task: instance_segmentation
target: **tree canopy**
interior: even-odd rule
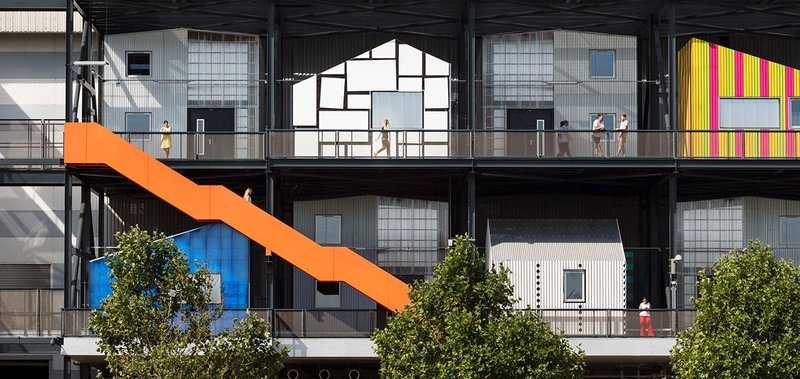
[[[734,251],[723,257],[713,265],[713,277],[700,272],[698,285],[699,297],[692,299],[698,311],[693,327],[679,334],[676,344],[672,351],[671,361],[673,370],[683,378],[800,378],[800,270],[787,260],[776,260],[770,247],[750,241],[744,249]]]
[[[436,266],[432,281],[416,281],[410,288],[411,304],[390,319],[386,328],[373,334],[375,349],[380,359],[382,377],[397,378],[575,378],[584,376],[584,353],[573,350],[562,334],[554,333],[536,312],[515,310],[508,270],[503,267],[486,269],[485,259],[465,235],[455,239],[454,247],[449,249],[444,261]]]
[[[219,307],[211,304],[211,275],[204,267],[192,273],[188,260],[174,244],[161,233],[150,233],[135,227],[125,233],[118,233],[119,251],[107,257],[110,270],[112,293],[101,302],[101,309],[92,312],[89,330],[99,337],[99,350],[106,356],[109,371],[117,378],[259,378],[272,377],[281,369],[286,350],[272,344],[267,322],[249,313],[243,318],[234,321],[234,327],[215,334],[213,326],[223,316]]]

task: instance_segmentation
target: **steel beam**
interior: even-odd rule
[[[476,234],[476,172],[470,172],[467,177],[467,217],[468,233],[471,238],[475,238]]]

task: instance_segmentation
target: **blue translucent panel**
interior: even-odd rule
[[[216,223],[170,237],[188,258],[192,271],[199,269],[195,263],[205,266],[210,272],[220,274],[223,308],[247,308],[249,297],[249,240],[243,235],[224,224]],[[96,308],[100,306],[100,301],[110,293],[110,281],[108,277],[109,269],[106,264],[106,258],[101,258],[90,262],[89,273],[90,286],[89,295],[91,307]]]
[[[613,50],[594,50],[590,52],[590,77],[614,77],[614,64],[615,54]]]

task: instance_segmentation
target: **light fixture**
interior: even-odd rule
[[[682,261],[682,256],[679,254],[678,254],[672,259],[675,261]]]
[[[576,85],[580,83],[581,82],[575,81],[546,81],[545,83],[548,85]]]
[[[71,64],[74,66],[104,66],[109,64],[108,62],[104,61],[75,61]]]

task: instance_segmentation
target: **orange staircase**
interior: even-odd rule
[[[346,247],[323,247],[226,188],[218,185],[198,185],[122,139],[101,125],[94,123],[67,123],[65,127],[64,146],[64,162],[68,167],[79,170],[81,166],[107,166],[198,221],[214,221],[223,222],[319,281],[338,281],[346,283],[391,311],[399,310],[409,303],[408,285]]]

